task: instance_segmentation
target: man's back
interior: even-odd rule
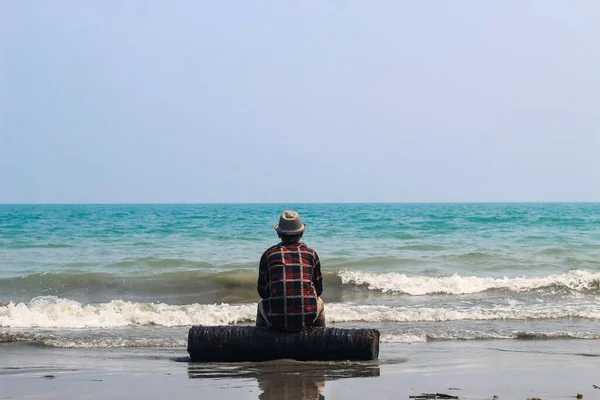
[[[262,299],[262,306],[271,326],[277,329],[290,330],[301,330],[312,326],[319,313],[319,297],[322,292],[322,277],[319,258],[316,252],[301,242],[288,244],[282,242],[266,250],[261,257],[257,289]]]

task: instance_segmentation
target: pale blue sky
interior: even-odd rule
[[[0,203],[175,202],[309,202],[600,201],[600,1],[308,1],[171,1],[36,1],[5,0],[0,3]]]

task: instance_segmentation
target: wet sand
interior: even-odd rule
[[[537,397],[544,400],[574,398],[580,392],[587,399],[600,399],[600,390],[593,387],[600,384],[600,352],[597,341],[577,340],[563,341],[508,340],[502,341],[435,342],[414,344],[382,345],[378,362],[306,363],[288,360],[260,363],[207,364],[189,363],[184,349],[131,348],[121,349],[61,349],[22,343],[0,343],[0,399],[156,399],[176,396],[180,398],[260,399],[340,399],[344,398],[403,399],[422,393],[445,393],[465,399],[523,399]]]

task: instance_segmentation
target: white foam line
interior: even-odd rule
[[[169,327],[192,325],[223,325],[254,320],[256,313],[256,305],[234,305],[222,304],[204,305],[196,304],[176,306],[167,304],[137,303],[115,300],[109,303],[94,305],[83,305],[75,301],[50,296],[33,299],[29,304],[13,303],[0,307],[0,327],[14,327],[23,328],[27,327],[44,328],[85,328],[96,327],[100,328],[153,325]]]
[[[562,307],[541,305],[516,307],[512,306],[501,306],[490,308],[476,307],[464,309],[450,308],[404,307],[371,306],[330,304],[326,309],[327,321],[336,323],[345,322],[436,322],[470,320],[480,320],[484,321],[497,320],[532,320],[574,318],[600,319],[600,309],[592,305],[583,307],[579,306],[576,310],[569,306]]]
[[[53,297],[43,297],[35,299],[27,305],[22,303],[0,306],[0,327],[25,328],[103,328],[152,325],[168,327],[200,325],[223,325],[241,323],[253,324],[256,316],[256,304],[231,305],[227,304],[197,305],[175,305],[144,303],[137,303],[115,300],[109,303],[93,305],[83,305],[75,301]],[[331,303],[326,305],[326,318],[329,323],[352,322],[425,322],[471,320],[528,320],[571,318],[583,318],[600,320],[600,309],[594,304],[560,305],[550,305],[543,303],[534,305],[512,304],[485,308],[481,307],[462,308],[398,307],[367,305],[358,305],[346,303]]]
[[[372,290],[379,290],[383,292],[395,292],[413,295],[442,294],[471,294],[493,289],[503,289],[518,292],[529,291],[559,285],[575,291],[598,290],[600,282],[600,273],[581,270],[575,270],[560,274],[555,274],[544,277],[537,277],[493,278],[489,277],[461,276],[457,274],[447,277],[410,276],[400,273],[378,273],[356,270],[346,270],[338,272],[343,284],[365,285]]]
[[[517,339],[521,337],[526,338],[535,338],[540,340],[563,339],[581,339],[596,340],[600,337],[597,333],[589,332],[499,332],[495,333],[485,332],[469,332],[437,333],[426,332],[418,333],[393,333],[381,334],[380,343],[414,343],[425,342],[429,340],[449,341],[452,340],[476,340]]]

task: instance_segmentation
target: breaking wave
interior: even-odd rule
[[[216,272],[204,269],[155,273],[136,273],[128,274],[97,272],[42,273],[0,279],[0,302],[27,302],[37,296],[53,296],[72,299],[87,303],[107,303],[114,299],[120,299],[137,302],[159,302],[184,305],[194,303],[208,304],[217,303],[240,304],[257,301],[256,283],[257,275],[256,270],[236,269]],[[588,270],[572,270],[566,273],[537,277],[508,277],[500,278],[452,275],[447,276],[410,275],[403,273],[380,273],[351,269],[343,269],[338,271],[324,271],[325,294],[330,302],[357,301],[368,296],[373,297],[379,294],[416,296],[440,294],[445,295],[460,295],[480,293],[488,291],[557,293],[561,291],[576,295],[600,294],[600,273]]]
[[[84,305],[76,301],[52,296],[34,298],[29,304],[19,303],[11,303],[0,307],[0,327],[26,328],[111,328],[133,326],[159,326],[170,327],[192,325],[223,325],[249,321],[254,319],[256,314],[256,305],[252,304],[241,305],[213,304],[168,305],[163,303],[138,303],[119,300],[114,300],[108,303],[92,305]]]
[[[204,304],[170,305],[162,303],[139,303],[120,300],[114,300],[108,303],[84,305],[76,301],[51,296],[34,298],[29,304],[19,303],[10,303],[0,306],[0,328],[110,328],[140,326],[151,326],[174,327],[197,325],[223,325],[255,322],[256,304]],[[487,307],[480,306],[460,309],[456,307],[396,307],[380,305],[357,305],[349,303],[331,303],[326,305],[327,322],[332,323],[357,322],[365,323],[404,322],[432,322],[474,320],[481,321],[504,320],[536,320],[574,318],[600,320],[600,310],[596,304],[564,305],[547,305],[543,304],[523,305],[502,305]]]
[[[401,273],[378,273],[356,270],[344,270],[339,273],[343,284],[352,284],[364,286],[371,290],[378,290],[382,292],[400,293],[418,296],[433,294],[470,294],[493,290],[502,290],[514,292],[522,292],[549,289],[553,290],[566,289],[577,292],[600,293],[600,272],[594,272],[582,270],[574,270],[561,274],[555,274],[543,277],[525,277],[501,278],[466,276],[460,276],[456,274],[446,277],[412,276]]]

